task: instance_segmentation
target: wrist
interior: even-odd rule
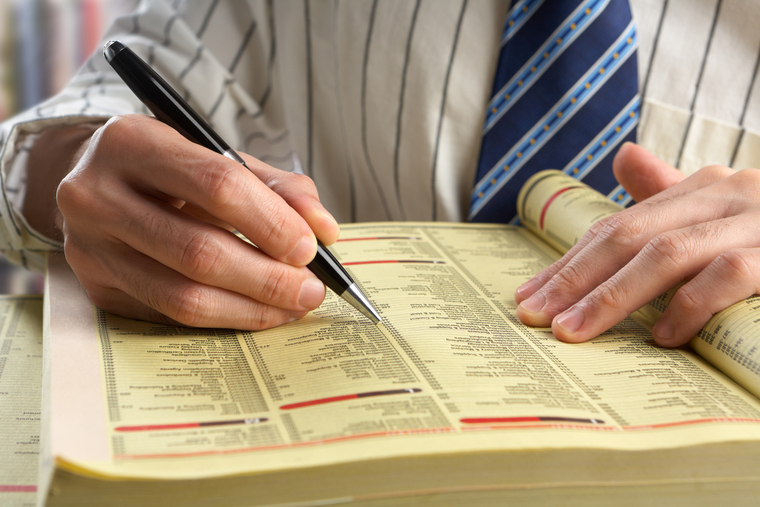
[[[86,151],[92,134],[102,125],[89,123],[71,126],[52,127],[41,132],[38,136],[29,152],[27,163],[27,178],[26,193],[23,200],[22,213],[31,227],[48,237],[60,241],[64,240],[60,227],[60,219],[56,202],[56,191],[61,181],[74,167]]]

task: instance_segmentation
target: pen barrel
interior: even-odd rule
[[[316,257],[307,266],[325,285],[339,295],[342,295],[354,282],[342,266],[327,248],[322,243],[318,241],[318,249]]]
[[[228,144],[222,139],[214,131],[187,103],[169,84],[128,47],[117,41],[113,41],[106,46],[104,52],[106,59],[125,83],[153,114],[157,119],[173,128],[189,140],[218,153],[223,154],[231,149]]]

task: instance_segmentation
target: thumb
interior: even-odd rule
[[[617,180],[632,197],[637,202],[644,200],[666,189],[684,179],[685,177],[680,171],[661,160],[643,148],[633,143],[625,142],[620,148],[613,161],[613,172]]]

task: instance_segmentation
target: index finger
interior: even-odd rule
[[[296,266],[304,266],[313,259],[317,247],[316,238],[308,224],[286,201],[241,164],[189,141],[173,129],[152,118],[135,115],[109,120],[110,128],[104,129],[105,143],[114,150],[116,160],[122,161],[123,179],[146,193],[163,200],[169,197],[182,200],[204,209],[209,213],[233,226],[261,249],[275,259]],[[140,162],[140,170],[127,169],[126,165],[134,166],[135,160]],[[124,138],[131,138],[140,142],[123,142]]]
[[[325,245],[332,245],[339,237],[339,227],[337,222],[321,203],[314,182],[306,175],[280,170],[244,153],[241,153],[251,171],[265,184],[277,194],[305,220],[314,233]]]

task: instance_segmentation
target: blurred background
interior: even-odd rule
[[[102,34],[115,17],[133,10],[139,0],[0,0],[0,122],[16,113],[32,107],[61,89],[90,54],[98,48]],[[0,294],[39,293],[43,292],[43,280],[42,275],[29,272],[8,262],[5,258],[0,258]]]

